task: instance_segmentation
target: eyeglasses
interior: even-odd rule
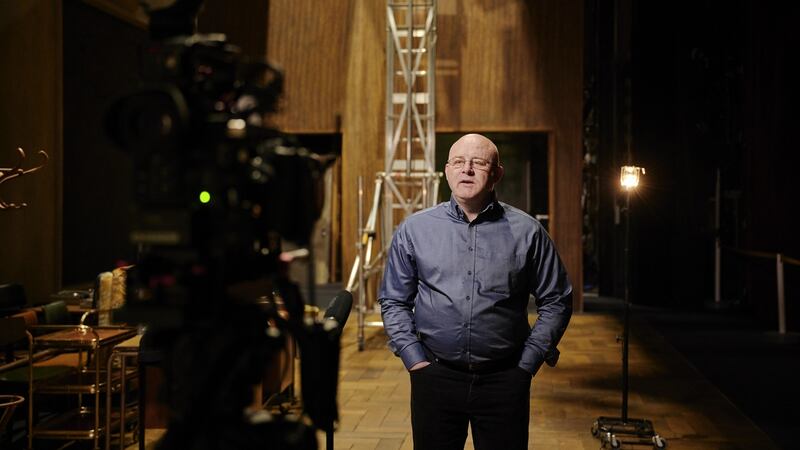
[[[455,169],[459,169],[463,168],[468,161],[469,161],[473,169],[487,171],[491,169],[494,164],[492,161],[481,158],[472,158],[468,160],[462,157],[454,157],[447,161],[448,165]]]

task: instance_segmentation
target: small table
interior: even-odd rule
[[[101,433],[108,431],[101,428],[100,419],[101,415],[100,394],[111,390],[111,385],[106,377],[101,377],[101,371],[104,366],[106,356],[103,351],[114,345],[136,335],[136,329],[127,327],[51,326],[36,327],[41,330],[53,329],[53,332],[39,336],[34,339],[34,347],[87,353],[86,363],[79,357],[79,369],[74,375],[57,383],[51,383],[34,387],[37,394],[76,394],[80,398],[84,395],[92,395],[94,399],[94,408],[90,410],[80,406],[78,410],[43,422],[34,427],[32,417],[34,401],[33,394],[29,400],[29,448],[32,448],[34,438],[57,439],[73,439],[92,440],[94,449],[99,450]]]
[[[114,346],[108,359],[107,368],[107,383],[110,387],[112,383],[113,366],[115,359],[119,358],[119,371],[120,375],[119,380],[120,405],[119,418],[119,449],[124,450],[125,446],[126,404],[126,383],[128,378],[127,367],[127,358],[131,358],[138,357],[140,344],[142,335],[136,335],[121,343]],[[112,404],[112,397],[109,393],[106,397],[106,429],[108,430],[106,434],[106,449],[111,450]],[[138,373],[138,369],[132,373],[135,377]],[[141,408],[141,404],[137,404],[137,408]],[[142,428],[142,422],[137,425]],[[140,442],[141,449],[143,442]],[[133,436],[137,436],[136,431]]]

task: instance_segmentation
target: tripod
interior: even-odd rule
[[[621,417],[598,417],[591,428],[592,435],[599,438],[602,443],[602,448],[609,446],[615,449],[621,446],[619,435],[629,436],[629,440],[636,444],[652,444],[655,449],[662,449],[666,447],[666,441],[655,432],[652,422],[646,419],[633,419],[628,417],[629,369],[628,361],[629,357],[630,303],[629,284],[630,260],[629,251],[630,229],[630,199],[632,186],[626,186],[625,205],[625,218],[623,262],[624,266],[624,319],[622,343],[622,398]]]

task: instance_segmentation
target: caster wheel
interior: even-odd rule
[[[612,449],[616,449],[620,448],[621,444],[614,434],[607,432],[604,437],[604,443],[603,448],[605,448],[607,443]]]
[[[658,435],[655,435],[652,439],[653,444],[654,448],[659,449],[663,449],[667,447],[667,441],[662,438]]]

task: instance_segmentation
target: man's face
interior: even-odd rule
[[[467,138],[461,139],[454,144],[450,151],[445,169],[446,178],[455,198],[463,202],[487,199],[489,194],[502,175],[502,168],[497,166],[497,153],[493,145],[483,137]],[[481,166],[480,162],[489,162],[488,166]],[[463,160],[464,164],[459,168],[458,164]]]

